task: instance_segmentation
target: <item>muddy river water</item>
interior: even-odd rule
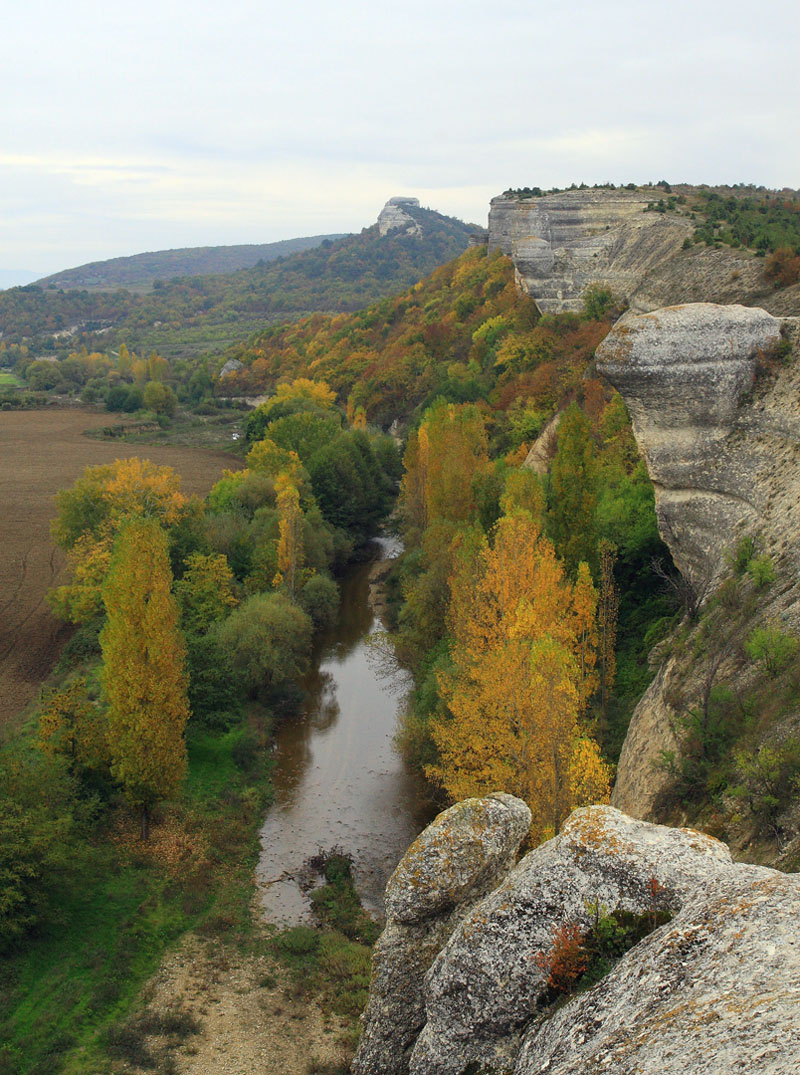
[[[303,889],[307,860],[319,852],[339,848],[352,856],[356,885],[366,908],[381,913],[384,886],[400,857],[429,818],[420,782],[406,771],[392,743],[408,683],[405,674],[369,643],[382,626],[369,601],[371,563],[354,567],[343,582],[339,621],[318,640],[312,670],[304,683],[308,698],[302,714],[281,724],[276,735],[275,798],[261,832],[261,852],[257,870],[260,898],[267,919],[279,924],[293,925],[310,920],[309,904]],[[376,541],[378,560],[396,557],[400,546],[391,538]]]

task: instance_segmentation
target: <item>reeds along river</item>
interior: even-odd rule
[[[320,850],[340,849],[352,856],[356,885],[365,907],[380,913],[385,884],[401,856],[428,819],[420,781],[407,772],[392,743],[408,683],[405,673],[377,655],[369,637],[381,627],[369,601],[371,562],[354,567],[341,584],[341,603],[338,622],[318,640],[312,669],[304,684],[308,695],[302,714],[281,724],[276,733],[275,799],[261,832],[262,847],[257,873],[261,901],[267,920],[288,926],[310,920],[309,902],[302,890],[305,863]],[[399,553],[399,543],[383,537],[375,542],[377,559],[390,559]]]

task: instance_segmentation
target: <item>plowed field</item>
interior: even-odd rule
[[[64,556],[50,540],[49,527],[55,512],[54,496],[59,489],[72,485],[86,467],[136,455],[172,467],[181,475],[183,492],[205,494],[225,469],[241,466],[239,459],[218,451],[159,445],[128,445],[118,442],[97,440],[82,435],[86,429],[108,425],[108,415],[76,409],[51,409],[38,411],[0,412],[0,727],[16,716],[37,693],[42,679],[46,677],[72,630],[53,617],[45,600],[46,591],[57,582],[64,567]]]

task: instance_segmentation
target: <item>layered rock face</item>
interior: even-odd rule
[[[526,855],[486,897],[476,902],[466,878],[471,860],[484,880],[483,854],[463,854],[461,830],[438,818],[400,865],[387,893],[387,907],[394,901],[408,923],[425,921],[433,906],[429,882],[421,885],[417,912],[415,893],[425,844],[437,848],[429,862],[443,878],[450,912],[458,920],[434,958],[425,950],[430,967],[413,998],[414,1028],[405,1017],[404,967],[421,965],[410,933],[404,949],[384,944],[377,954],[364,1037],[352,1069],[359,1075],[409,1072],[413,1075],[460,1075],[467,1070],[522,1074],[596,1071],[672,1073],[697,1072],[789,1072],[800,1063],[800,1026],[797,1021],[800,961],[800,879],[767,869],[734,865],[725,846],[702,834],[635,821],[608,806],[575,811],[560,835]],[[642,915],[669,908],[676,916],[633,947],[594,988],[553,1010],[548,1004],[548,970],[562,928],[586,934],[598,914],[621,909]],[[497,862],[510,846],[508,817],[482,806],[486,827],[475,846],[475,824],[463,826],[467,844],[482,848],[495,843],[491,828],[500,823]],[[468,909],[450,903],[456,890],[464,891]],[[515,808],[516,825],[523,821],[521,804]],[[456,853],[450,868],[448,846]]]
[[[758,529],[766,508],[767,488],[755,480],[756,454],[748,442],[732,443],[740,422],[739,402],[752,388],[759,354],[768,353],[780,340],[781,321],[761,309],[700,303],[666,308],[649,314],[622,317],[597,350],[598,371],[606,376],[622,395],[631,415],[634,432],[655,488],[659,527],[678,568],[698,588],[706,586],[720,565],[724,539],[730,546],[737,533]]]
[[[681,573],[692,583],[698,595],[710,594],[728,567],[726,558],[744,535],[757,536],[762,551],[769,554],[783,585],[775,590],[768,616],[794,632],[800,627],[800,546],[797,529],[800,506],[800,371],[796,358],[754,381],[759,365],[779,340],[781,329],[797,337],[797,321],[781,320],[759,309],[703,303],[666,308],[642,316],[628,315],[620,320],[597,351],[598,368],[622,394],[631,414],[634,432],[654,484],[659,529]],[[635,710],[621,756],[612,803],[637,816],[653,816],[660,792],[670,783],[665,773],[654,767],[662,750],[678,750],[669,700],[688,671],[672,659],[661,669]]]
[[[492,199],[489,216],[489,252],[499,249],[513,259],[519,287],[532,297],[542,312],[581,311],[583,291],[592,284],[608,287],[619,299],[629,299],[651,269],[677,253],[693,227],[688,221],[644,211],[651,198],[639,192],[578,190],[526,199],[505,195]]]
[[[380,213],[377,221],[380,235],[384,236],[393,231],[399,230],[408,235],[420,235],[422,231],[421,226],[406,212],[405,208],[419,208],[420,204],[418,198],[408,197],[394,197],[389,199]]]

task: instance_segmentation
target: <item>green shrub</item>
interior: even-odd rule
[[[770,557],[766,554],[759,557],[755,558],[749,560],[746,566],[746,570],[757,589],[762,589],[776,580],[776,573]]]
[[[762,664],[765,671],[770,674],[778,674],[786,669],[797,653],[799,643],[796,637],[782,631],[776,624],[765,627],[755,627],[745,644],[745,650],[751,659]]]

